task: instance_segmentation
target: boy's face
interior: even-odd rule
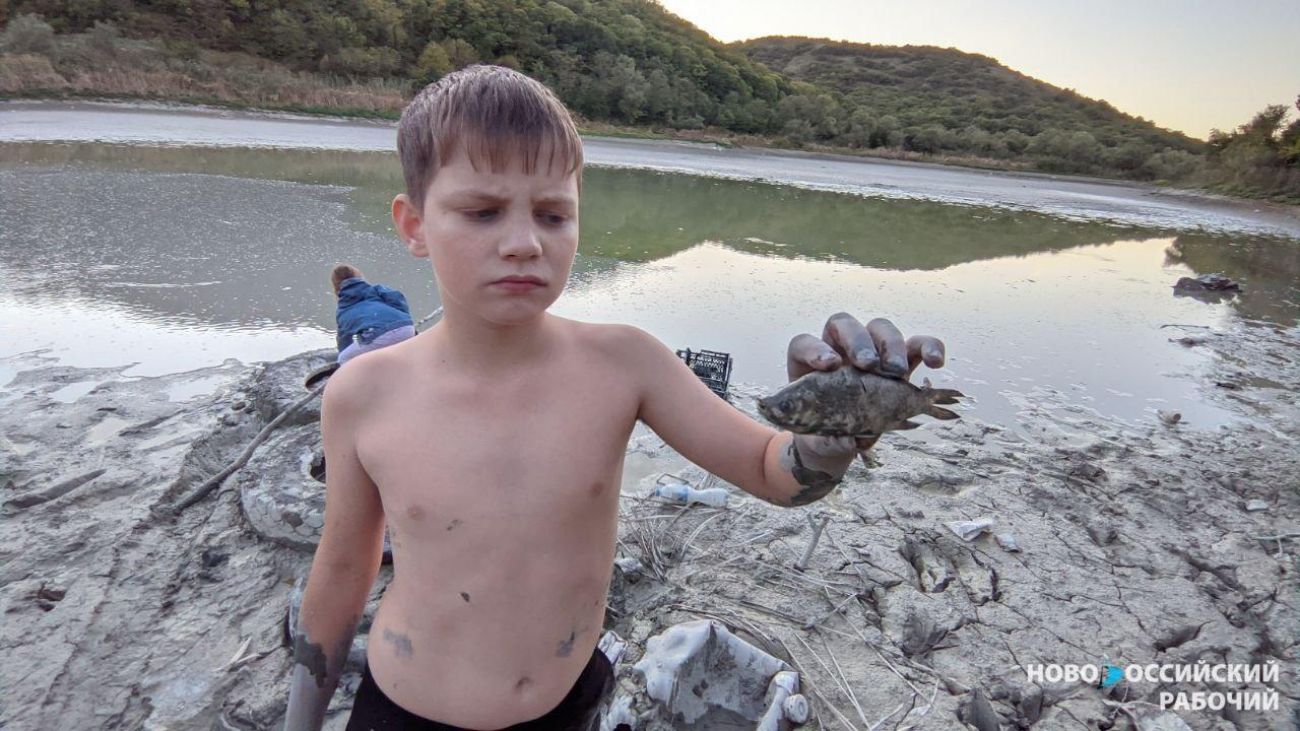
[[[418,212],[403,193],[393,203],[393,218],[412,255],[431,258],[444,306],[464,310],[492,323],[504,325],[524,323],[542,314],[559,296],[567,280],[578,245],[578,190],[576,174],[565,174],[558,163],[548,171],[544,165],[548,151],[543,149],[533,173],[524,173],[521,158],[512,159],[505,171],[494,173],[485,165],[477,172],[462,151],[457,153],[439,169],[426,193],[423,210]],[[507,277],[537,278],[541,285],[502,282]]]

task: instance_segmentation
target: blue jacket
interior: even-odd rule
[[[360,277],[353,277],[343,281],[340,286],[336,318],[337,326],[337,345],[340,353],[352,343],[355,335],[362,343],[369,343],[377,336],[398,327],[414,324],[405,297],[400,291],[378,284],[370,284]]]

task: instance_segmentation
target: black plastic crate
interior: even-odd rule
[[[732,363],[730,354],[706,350],[694,351],[689,349],[683,350],[677,350],[676,353],[697,376],[715,393],[724,399],[728,398],[728,389]]]

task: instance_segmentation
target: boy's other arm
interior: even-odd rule
[[[793,476],[790,468],[782,465],[781,453],[789,447],[791,434],[777,431],[754,420],[713,393],[676,354],[652,336],[637,328],[626,326],[625,334],[627,363],[639,387],[639,418],[676,450],[697,465],[765,501],[782,506],[796,506],[796,496],[808,489]]]
[[[876,440],[798,435],[762,425],[714,395],[670,349],[638,328],[627,327],[632,369],[641,388],[639,417],[676,450],[700,466],[764,500],[782,506],[804,505],[825,497],[841,481],[853,459]],[[942,342],[930,336],[915,336],[905,341],[893,323],[877,317],[865,327],[845,312],[828,318],[821,340],[811,335],[795,336],[787,351],[787,372],[791,381],[813,370],[834,370],[849,363],[855,367],[905,379],[922,362],[933,368],[941,367],[946,359]]]
[[[322,536],[314,557],[299,616],[299,626],[293,629],[293,665],[284,731],[316,731],[320,729],[356,632],[364,606],[380,564],[385,517],[376,487],[360,464],[355,447],[356,425],[368,396],[367,368],[360,363],[334,373],[323,394],[321,421],[326,466],[326,504]]]

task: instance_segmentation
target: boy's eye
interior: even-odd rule
[[[469,218],[476,220],[489,220],[497,214],[497,209],[480,209],[467,211],[466,214]]]
[[[567,217],[560,214],[550,213],[542,213],[538,215],[545,222],[552,225],[559,225],[564,223],[567,219]]]

